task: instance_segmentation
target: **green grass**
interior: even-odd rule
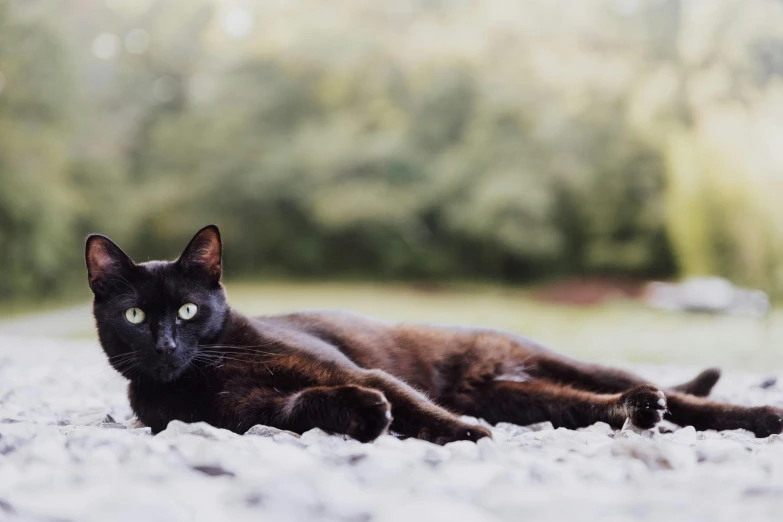
[[[255,283],[234,281],[227,284],[230,302],[236,309],[251,315],[269,314],[316,308],[348,309],[367,315],[393,320],[492,327],[516,332],[535,339],[557,350],[577,358],[609,363],[648,363],[699,366],[714,365],[730,368],[763,371],[783,369],[783,311],[778,310],[765,320],[735,317],[672,314],[650,310],[636,303],[624,302],[589,308],[545,304],[531,300],[525,290],[483,285],[453,285],[437,291],[427,291],[408,285],[353,283]],[[33,328],[51,335],[87,337],[94,335],[88,306],[64,312],[40,315],[43,324],[23,316],[0,322],[0,333],[15,323],[18,328]]]

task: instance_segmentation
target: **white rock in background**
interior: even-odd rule
[[[679,283],[670,283],[656,282],[650,283],[644,288],[642,300],[652,307],[670,311],[715,313],[759,317],[767,316],[771,307],[769,298],[763,291],[738,287],[727,280],[716,277],[694,277]]]

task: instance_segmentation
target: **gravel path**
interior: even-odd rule
[[[155,438],[144,428],[133,428],[122,379],[107,367],[95,342],[55,340],[0,333],[0,520],[158,521],[207,520],[388,522],[393,521],[614,521],[641,520],[778,521],[783,515],[783,436],[757,440],[745,431],[697,433],[690,427],[667,434],[615,432],[602,423],[580,431],[555,430],[547,424],[524,428],[504,423],[494,428],[494,440],[454,443],[442,448],[417,440],[398,440],[388,435],[366,445],[313,430],[300,437],[258,425],[243,437],[202,424],[173,423]],[[783,386],[759,387],[767,376],[737,374],[725,376],[713,396],[739,403],[783,405]],[[693,376],[693,368],[637,368],[664,385]]]

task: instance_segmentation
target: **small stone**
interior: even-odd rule
[[[226,470],[220,466],[216,465],[200,465],[196,466],[192,466],[192,469],[209,476],[214,477],[224,476],[233,477],[237,476],[233,472]]]
[[[680,442],[696,442],[697,438],[697,432],[693,426],[688,426],[677,430],[668,438]]]
[[[112,422],[104,422],[99,425],[100,428],[109,429],[127,429],[129,428],[125,425],[120,423]]]
[[[0,499],[0,512],[3,512],[7,514],[11,515],[15,514],[15,511],[12,505],[8,502],[2,499]]]
[[[783,488],[779,487],[771,486],[756,486],[746,489],[742,494],[747,497],[758,497],[769,496],[775,498],[779,498],[783,497]]]
[[[252,427],[247,431],[246,430],[245,435],[250,435],[273,438],[280,435],[286,435],[299,439],[300,435],[293,432],[259,424]]]
[[[169,423],[166,429],[158,433],[157,437],[162,439],[178,437],[184,435],[192,435],[202,437],[211,440],[229,440],[239,436],[228,430],[216,428],[204,422],[198,422],[190,424],[175,420]]]
[[[549,431],[554,431],[554,425],[549,421],[533,424],[526,426],[527,430],[532,432]]]

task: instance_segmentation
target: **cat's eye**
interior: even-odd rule
[[[142,323],[145,319],[145,313],[141,309],[133,307],[135,308],[130,308],[125,311],[125,316],[128,321],[133,324],[138,324]]]
[[[181,319],[185,320],[189,320],[193,318],[196,314],[198,308],[195,304],[191,303],[187,303],[180,307],[178,314]]]

